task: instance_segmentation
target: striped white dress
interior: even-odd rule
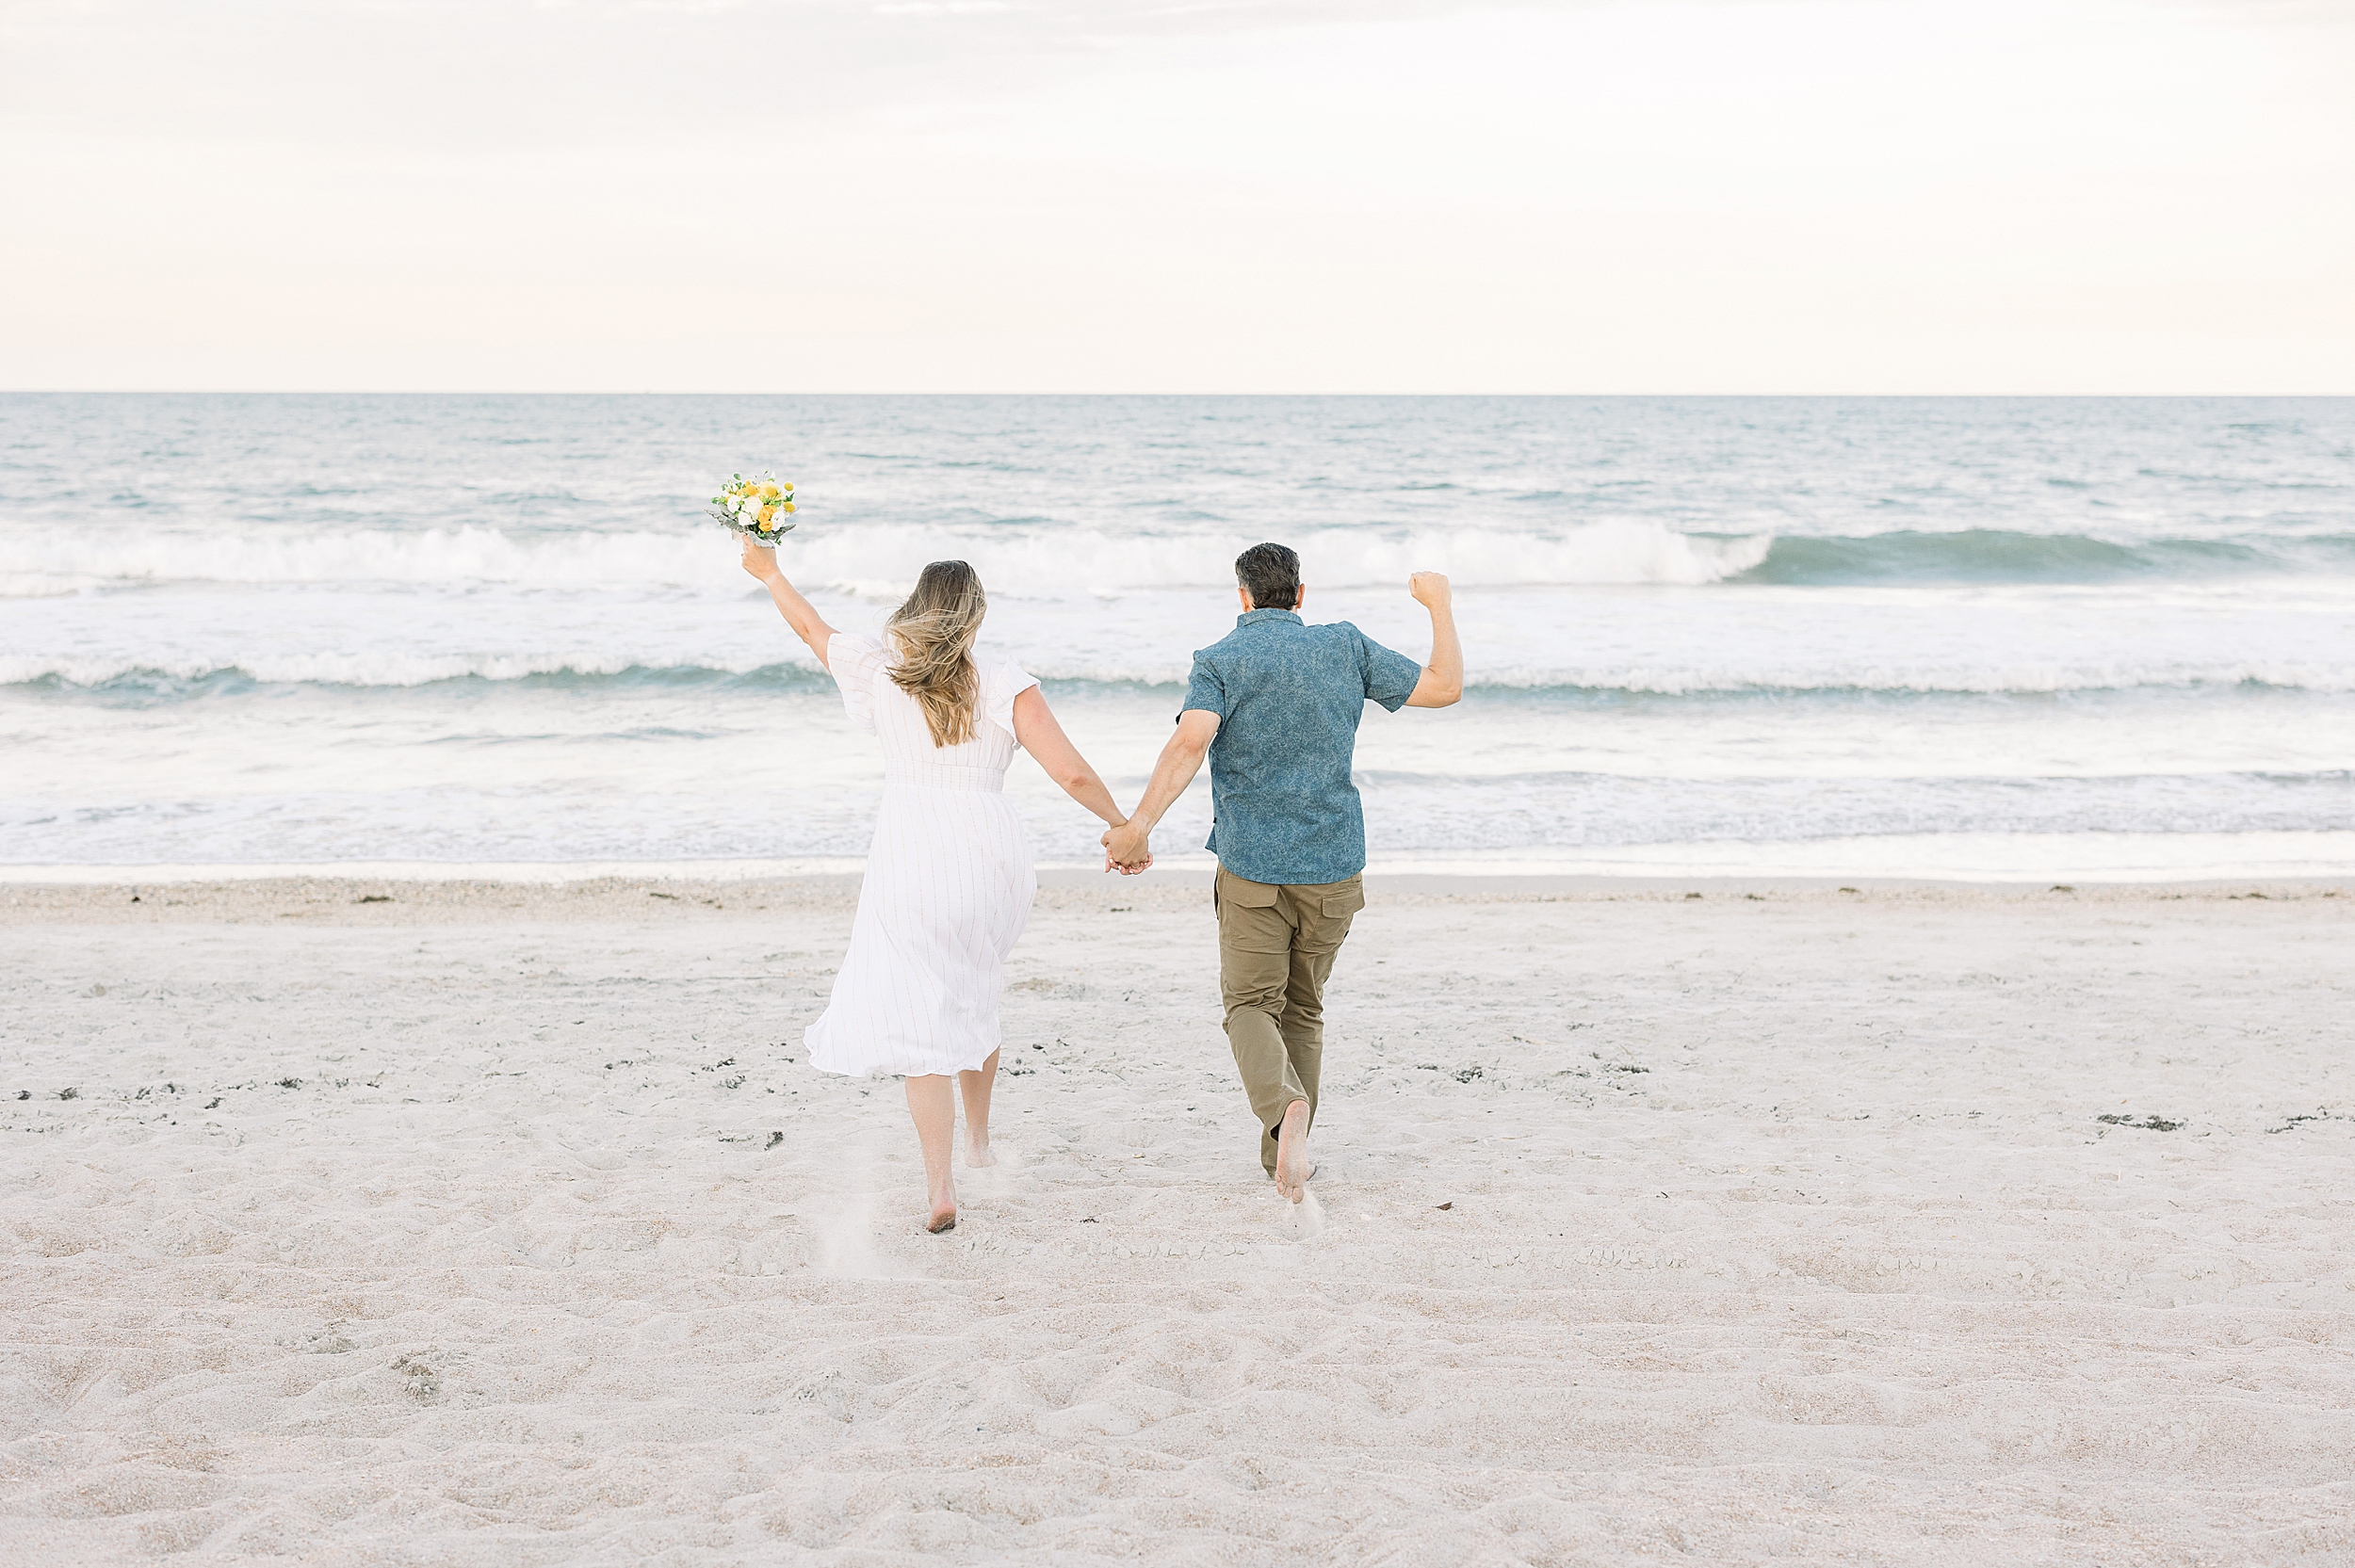
[[[1017,748],[1013,729],[1013,703],[1035,680],[1009,662],[980,663],[980,720],[974,739],[950,748],[934,748],[919,704],[885,673],[891,656],[869,639],[836,632],[828,645],[828,661],[853,721],[879,736],[886,759],[884,793],[850,944],[825,1012],[804,1034],[814,1067],[849,1075],[948,1074],[980,1068],[999,1043],[999,1010],[1003,961],[1025,927],[1037,884],[1029,842],[1014,807],[1002,793],[1004,774]]]

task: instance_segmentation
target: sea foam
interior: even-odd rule
[[[734,542],[719,530],[579,532],[463,528],[106,533],[49,525],[0,532],[0,596],[29,597],[113,586],[185,584],[396,584],[445,589],[512,583],[571,590],[637,590],[740,585]],[[786,541],[782,563],[803,584],[873,598],[901,596],[930,560],[970,559],[994,593],[1093,593],[1229,584],[1233,558],[1259,540],[1249,533],[1129,534],[1017,525],[961,528],[870,523],[854,530],[815,529]],[[1293,532],[1307,576],[1321,588],[1403,583],[1414,570],[1438,570],[1465,587],[1565,584],[1709,584],[1743,574],[1767,558],[1770,538],[1702,538],[1650,522],[1612,521],[1551,531],[1332,529]]]
[[[832,685],[812,660],[776,662],[766,644],[751,643],[743,654],[678,664],[649,663],[626,654],[602,657],[575,651],[418,654],[395,650],[281,652],[222,664],[202,656],[159,658],[146,652],[104,656],[0,654],[0,686],[39,685],[162,697],[198,697],[227,684],[411,688],[459,680],[501,683],[544,681],[578,692],[731,685],[832,695]],[[2191,662],[2077,666],[1896,666],[1864,670],[1721,666],[1583,666],[1471,670],[1465,689],[1504,697],[1591,701],[1631,696],[1680,698],[2054,695],[2136,690],[2252,687],[2290,692],[2355,693],[2355,663]],[[1025,672],[1065,687],[1182,690],[1191,667],[1180,657],[1120,663],[1026,657]]]

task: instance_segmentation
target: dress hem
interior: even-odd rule
[[[873,1077],[903,1077],[925,1075],[953,1075],[959,1073],[981,1070],[990,1057],[1001,1048],[994,1045],[990,1052],[984,1053],[980,1059],[968,1066],[914,1071],[878,1064],[855,1068],[830,1066],[818,1060],[815,1051],[810,1055],[810,1065],[817,1071],[855,1079]]]

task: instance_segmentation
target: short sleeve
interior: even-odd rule
[[[871,734],[876,732],[875,684],[884,677],[884,655],[879,644],[856,635],[836,631],[827,644],[827,665],[838,686],[848,716],[855,726]]]
[[[1223,684],[1215,667],[1198,651],[1194,657],[1187,696],[1181,711],[1201,710],[1211,712],[1223,720],[1227,717],[1227,704]]]
[[[1418,663],[1373,641],[1352,624],[1350,628],[1359,641],[1365,697],[1393,713],[1405,703],[1419,683],[1423,670]]]
[[[1011,735],[1015,734],[1014,704],[1022,692],[1040,684],[1037,680],[1011,662],[998,662],[988,666],[983,677],[982,708],[985,717]]]

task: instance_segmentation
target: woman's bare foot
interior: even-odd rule
[[[1279,1127],[1275,1178],[1279,1189],[1290,1202],[1299,1204],[1306,1196],[1307,1182],[1313,1170],[1307,1156],[1308,1108],[1307,1101],[1295,1100],[1288,1107]]]
[[[984,1167],[993,1166],[998,1162],[995,1154],[985,1143],[968,1142],[964,1157],[964,1163],[969,1167]]]
[[[941,1234],[954,1229],[957,1222],[957,1204],[952,1182],[944,1180],[931,1194],[927,1230],[933,1234]]]

